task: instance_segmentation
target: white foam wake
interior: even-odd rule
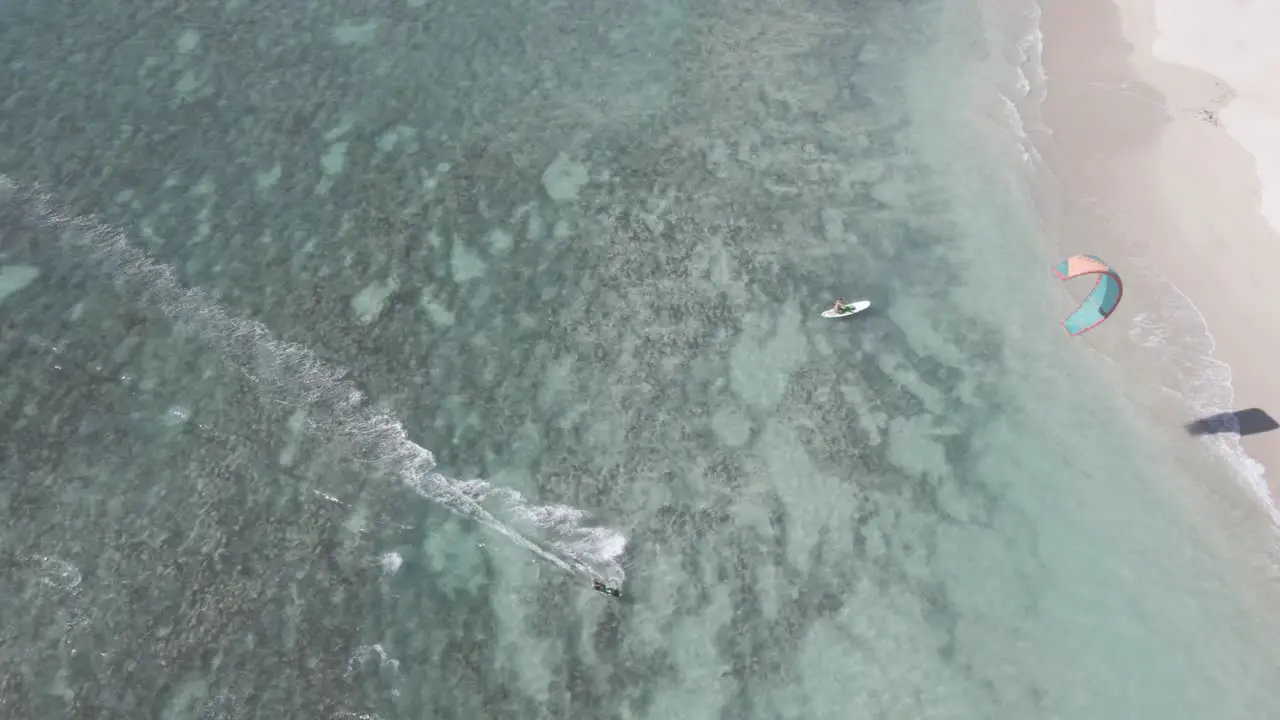
[[[588,525],[586,512],[562,505],[532,505],[518,492],[479,480],[458,481],[437,472],[433,453],[409,440],[401,422],[388,412],[374,408],[353,384],[342,379],[346,370],[325,365],[308,347],[276,340],[262,323],[233,316],[210,293],[181,286],[172,267],[155,261],[131,243],[126,234],[91,217],[71,215],[57,208],[49,195],[19,185],[0,174],[0,193],[7,194],[27,220],[60,232],[63,242],[79,251],[84,249],[115,282],[136,286],[142,302],[157,307],[177,323],[220,351],[225,359],[276,400],[306,408],[308,430],[339,441],[355,459],[395,475],[420,494],[487,527],[565,571],[596,575],[620,585],[626,577],[620,559],[627,543],[624,535],[609,528]],[[534,541],[511,525],[524,523],[538,527],[540,537]]]

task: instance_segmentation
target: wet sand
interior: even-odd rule
[[[1275,98],[1246,97],[1223,80],[1203,70],[1164,61],[1152,53],[1153,47],[1174,48],[1195,38],[1158,36],[1154,5],[1148,0],[1094,1],[1046,7],[1042,20],[1045,37],[1044,63],[1050,79],[1043,115],[1047,129],[1036,139],[1063,197],[1048,212],[1058,235],[1089,236],[1091,250],[1126,267],[1126,309],[1115,318],[1131,325],[1130,335],[1146,345],[1146,357],[1119,358],[1138,384],[1174,389],[1191,402],[1155,399],[1150,405],[1172,430],[1219,411],[1261,410],[1246,418],[1244,430],[1261,429],[1247,420],[1280,416],[1280,381],[1273,370],[1280,353],[1280,287],[1272,278],[1280,263],[1280,237],[1262,213],[1263,186],[1256,157],[1230,134],[1224,119],[1239,102],[1274,103]],[[1280,430],[1242,435],[1243,450],[1271,470],[1268,484],[1254,469],[1235,463],[1238,475],[1255,474],[1253,491],[1268,505],[1280,489]],[[1174,320],[1155,337],[1141,338],[1143,320],[1160,315]],[[1117,338],[1091,338],[1105,354],[1125,356],[1128,352]],[[1233,398],[1222,395],[1227,379],[1235,390]],[[1234,443],[1234,432],[1217,441]]]

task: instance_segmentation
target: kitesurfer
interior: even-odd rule
[[[608,586],[603,581],[596,579],[592,579],[592,589],[603,594],[609,595],[616,598],[620,598],[621,594],[619,589]]]

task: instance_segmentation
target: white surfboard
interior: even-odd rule
[[[832,309],[829,308],[822,313],[822,317],[831,319],[848,317],[859,313],[868,309],[871,305],[871,301],[862,300],[849,303],[845,305],[846,311],[842,313],[838,313]]]

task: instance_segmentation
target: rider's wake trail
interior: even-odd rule
[[[626,575],[619,561],[627,538],[613,529],[588,525],[586,512],[562,505],[532,505],[520,493],[479,480],[459,481],[438,473],[432,452],[410,441],[400,421],[386,411],[377,409],[350,383],[341,379],[346,371],[324,364],[308,347],[276,340],[262,323],[233,316],[207,292],[181,286],[172,267],[153,260],[131,243],[124,232],[91,218],[64,213],[53,204],[51,197],[0,176],[0,201],[19,210],[23,218],[57,232],[63,246],[79,254],[86,253],[112,280],[138,287],[140,303],[159,308],[180,327],[217,349],[228,362],[248,376],[270,398],[304,408],[309,431],[340,442],[353,457],[395,475],[422,495],[480,523],[564,570],[603,577],[613,584],[620,584]],[[540,536],[532,540],[511,524],[538,526]]]

